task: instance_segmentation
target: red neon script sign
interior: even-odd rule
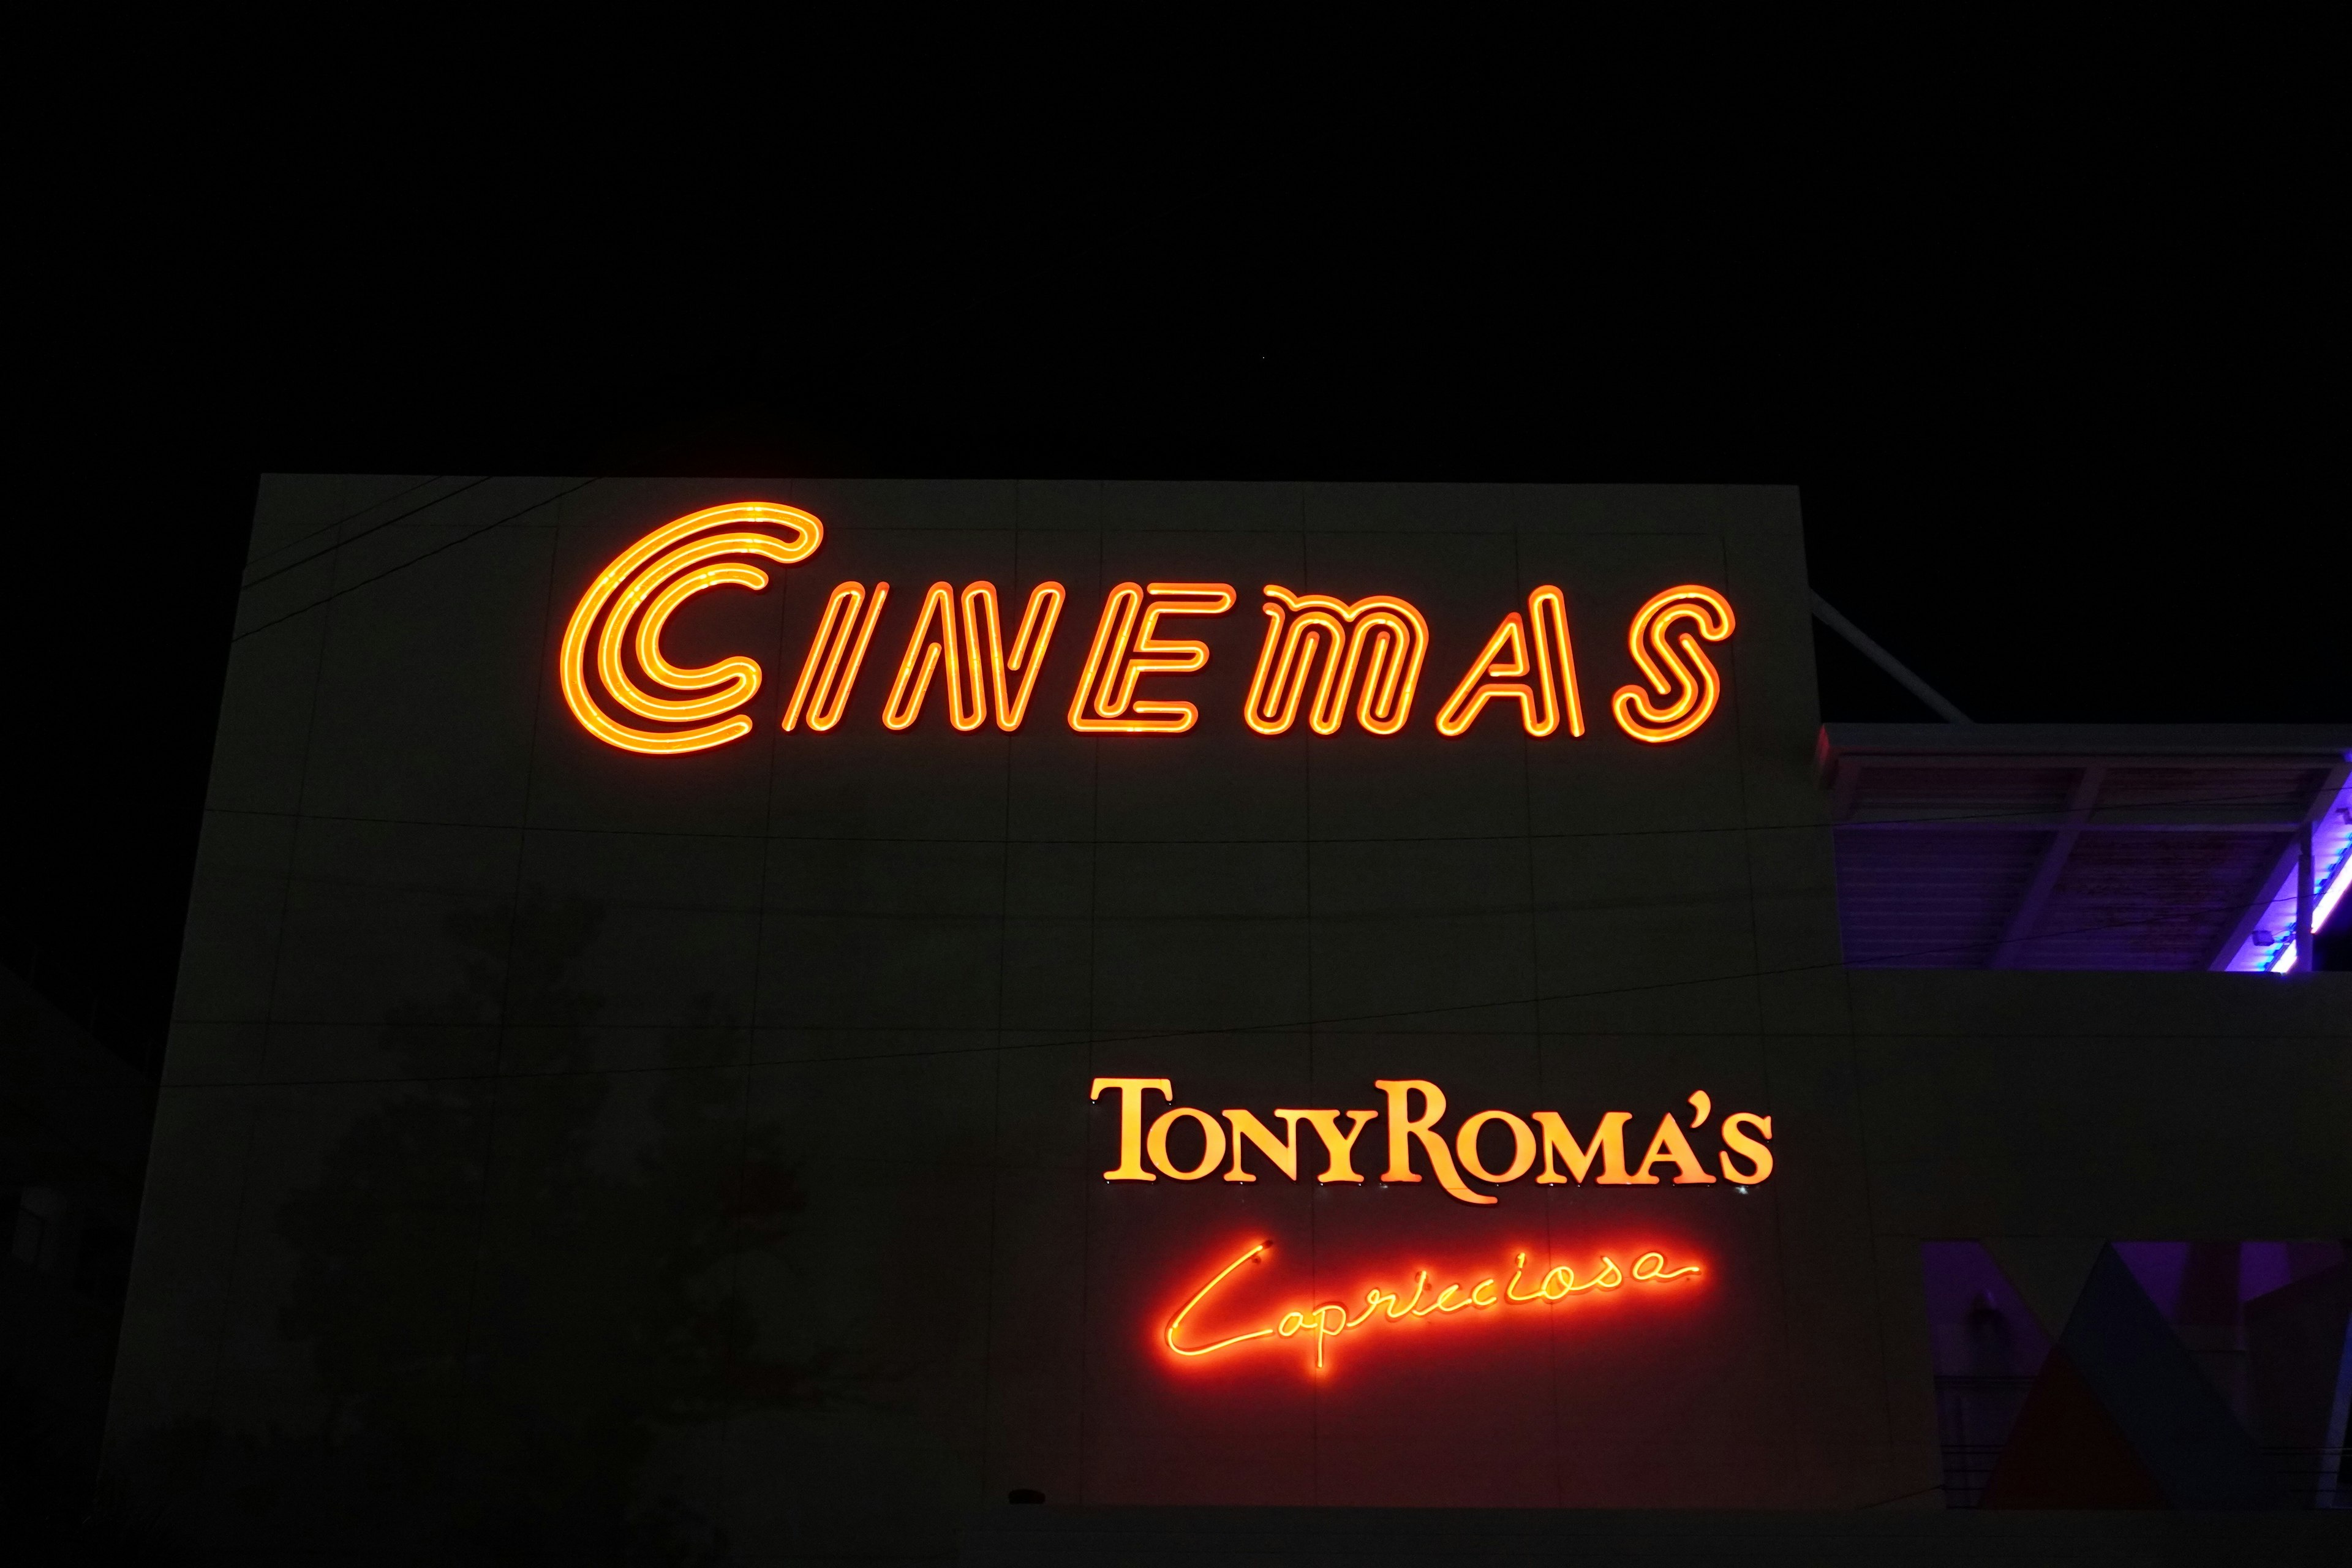
[[[754,721],[739,710],[761,689],[762,667],[741,653],[691,669],[671,663],[661,646],[665,626],[693,595],[717,586],[765,589],[771,574],[754,560],[786,565],[805,562],[822,544],[825,528],[813,513],[777,503],[746,500],[678,517],[628,546],[589,584],[568,621],[559,659],[564,701],[581,726],[603,743],[638,753],[674,754],[718,747],[753,732]],[[1272,738],[1291,731],[1303,707],[1314,736],[1337,734],[1350,706],[1364,734],[1391,738],[1407,728],[1433,639],[1427,620],[1406,598],[1379,593],[1350,600],[1265,584],[1266,628],[1241,718],[1252,731]],[[900,732],[917,724],[935,679],[952,730],[1020,730],[1052,647],[1068,590],[1056,581],[1033,586],[1008,647],[1005,607],[993,583],[936,582],[892,613],[914,616],[895,667],[879,652],[875,684],[888,683],[879,713],[886,730]],[[1068,727],[1078,732],[1178,736],[1196,727],[1201,712],[1173,683],[1202,673],[1213,660],[1207,642],[1169,634],[1176,618],[1215,619],[1234,611],[1238,595],[1225,582],[1129,582],[1108,588],[1066,708]],[[1566,592],[1547,582],[1502,618],[1433,717],[1440,735],[1463,737],[1491,706],[1515,707],[1527,736],[1582,738],[1586,726]],[[1617,689],[1609,706],[1620,730],[1645,744],[1673,742],[1698,731],[1720,704],[1722,675],[1699,645],[1727,640],[1737,624],[1729,601],[1711,587],[1684,583],[1655,594],[1633,617],[1626,647],[1643,682]],[[843,721],[892,595],[890,583],[834,584],[780,717],[783,731],[824,734]],[[1066,680],[1076,648],[1062,659]]]
[[[1170,1351],[1182,1358],[1202,1358],[1259,1342],[1311,1337],[1315,1370],[1327,1368],[1327,1342],[1346,1334],[1407,1320],[1542,1304],[1549,1307],[1580,1295],[1621,1289],[1628,1284],[1660,1285],[1702,1274],[1698,1264],[1671,1266],[1662,1250],[1645,1250],[1625,1269],[1608,1255],[1601,1255],[1590,1278],[1580,1279],[1570,1265],[1557,1265],[1541,1274],[1532,1288],[1525,1289],[1528,1254],[1518,1253],[1507,1284],[1492,1275],[1466,1288],[1452,1282],[1431,1293],[1428,1269],[1418,1269],[1409,1297],[1375,1284],[1365,1291],[1360,1310],[1334,1300],[1286,1310],[1273,1324],[1196,1343],[1186,1343],[1186,1322],[1237,1269],[1269,1254],[1273,1244],[1263,1241],[1239,1255],[1193,1293],[1168,1321],[1162,1336]]]

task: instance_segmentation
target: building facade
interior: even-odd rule
[[[2177,735],[1916,736],[1821,728],[1797,494],[1759,488],[271,478],[264,483],[224,710],[109,1430],[116,1473],[198,1539],[271,1550],[433,1552],[462,1540],[599,1556],[1018,1553],[1069,1505],[1193,1510],[1414,1509],[1944,1510],[2015,1500],[2213,1509],[2325,1505],[2343,1443],[2344,1237],[2352,1234],[2352,992],[2339,974],[2278,974],[2280,906],[2307,931],[2332,888],[2350,732],[2207,732],[2197,779]],[[2249,1337],[2249,1302],[2284,1289],[2284,1327]],[[2108,1443],[2105,1469],[2049,1461]]]

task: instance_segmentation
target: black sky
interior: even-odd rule
[[[2351,721],[2344,508],[2324,473],[2340,423],[2318,337],[2295,303],[2320,258],[2299,205],[2181,136],[2158,132],[2051,157],[1880,164],[1795,198],[1779,179],[1658,184],[1624,205],[1577,178],[1574,153],[1508,179],[1484,168],[1255,172],[1245,190],[1097,161],[1087,188],[943,161],[816,200],[810,158],[730,184],[631,165],[609,189],[575,170],[558,190],[509,159],[443,187],[389,151],[357,170],[241,142],[257,176],[229,204],[212,197],[236,173],[163,160],[118,202],[61,229],[25,334],[27,394],[14,496],[11,668],[28,673],[5,780],[13,849],[0,956],[134,1062],[159,1059],[254,479],[261,470],[1736,481],[1801,485],[1815,587],[1979,721]],[[1821,638],[1824,713],[1834,720],[1928,717],[1842,644]]]

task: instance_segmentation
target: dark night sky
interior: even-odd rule
[[[2315,247],[2258,185],[2158,136],[2126,160],[2060,159],[2017,178],[1948,181],[1896,205],[1874,180],[1790,205],[1780,189],[1693,191],[1680,216],[1607,216],[1574,181],[1485,190],[1421,169],[1409,196],[1381,184],[1236,196],[1178,183],[1124,205],[1009,188],[937,168],[863,204],[812,216],[768,184],[673,191],[650,217],[548,196],[503,164],[457,201],[383,163],[368,201],[317,201],[287,167],[226,220],[180,227],[194,174],[163,171],[136,224],[103,216],[59,244],[16,467],[11,664],[58,703],[21,707],[7,773],[13,862],[0,955],[132,1060],[159,1058],[254,478],[262,469],[1794,482],[1802,487],[1814,585],[1973,717],[1986,721],[2349,721],[2342,503],[2315,472],[2339,413],[2317,395],[2320,345],[2292,303]],[[1840,643],[1821,643],[1828,718],[1927,716]]]

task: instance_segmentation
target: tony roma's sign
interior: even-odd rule
[[[744,655],[683,668],[664,656],[663,628],[698,594],[720,586],[764,589],[771,578],[759,561],[795,565],[817,552],[825,531],[817,516],[788,505],[744,500],[685,515],[639,539],[596,576],[572,613],[560,653],[562,694],[587,732],[614,748],[654,755],[701,751],[750,735],[755,722],[740,710],[762,688],[762,667]],[[1261,586],[1265,627],[1242,721],[1268,737],[1290,731],[1303,712],[1313,734],[1334,734],[1351,713],[1364,733],[1391,737],[1411,721],[1432,639],[1428,622],[1408,598],[1381,593],[1349,601],[1271,584]],[[898,654],[879,715],[885,728],[903,731],[919,720],[935,679],[952,729],[1018,731],[1028,715],[1069,594],[1058,581],[1034,585],[1009,642],[995,584],[939,581],[924,588]],[[1064,710],[1072,731],[1133,735],[1177,735],[1193,729],[1201,713],[1171,682],[1208,668],[1209,647],[1174,630],[1234,611],[1239,595],[1229,582],[1126,582],[1107,590]],[[1564,590],[1543,583],[1498,619],[1433,716],[1440,735],[1460,737],[1493,708],[1513,708],[1528,735],[1582,737],[1588,728]],[[1724,595],[1699,584],[1664,585],[1633,613],[1624,639],[1641,682],[1616,689],[1608,710],[1625,735],[1654,745],[1680,740],[1705,725],[1720,701],[1721,675],[1700,645],[1727,640],[1737,621]],[[889,583],[846,581],[834,585],[779,721],[783,731],[829,731],[844,721],[892,594]]]
[[[1230,1107],[1216,1112],[1171,1103],[1146,1123],[1152,1098],[1173,1101],[1172,1080],[1162,1078],[1095,1078],[1089,1098],[1117,1097],[1118,1163],[1101,1173],[1108,1183],[1196,1182],[1215,1174],[1238,1184],[1277,1176],[1297,1183],[1320,1154],[1322,1184],[1419,1184],[1423,1163],[1445,1193],[1465,1205],[1496,1205],[1501,1198],[1470,1185],[1507,1186],[1533,1173],[1538,1186],[1591,1183],[1596,1186],[1759,1184],[1773,1173],[1770,1117],[1735,1111],[1717,1121],[1713,1171],[1692,1141],[1710,1121],[1713,1101],[1704,1089],[1690,1094],[1688,1127],[1670,1110],[1661,1116],[1636,1164],[1629,1164],[1625,1134],[1631,1111],[1603,1111],[1580,1141],[1557,1110],[1483,1110],[1463,1119],[1449,1140],[1439,1131],[1448,1105],[1440,1087],[1425,1079],[1374,1079],[1383,1105],[1378,1109],[1274,1108],[1282,1137],[1252,1110]],[[1247,1265],[1266,1261],[1275,1247],[1261,1239],[1241,1247],[1158,1326],[1155,1337],[1180,1363],[1306,1337],[1315,1372],[1329,1366],[1328,1342],[1346,1334],[1468,1314],[1468,1321],[1634,1288],[1695,1287],[1705,1271],[1700,1264],[1655,1246],[1632,1250],[1625,1264],[1605,1250],[1575,1260],[1530,1262],[1528,1247],[1513,1250],[1509,1266],[1474,1280],[1434,1283],[1429,1268],[1402,1268],[1354,1293],[1251,1314],[1233,1278]],[[1385,1130],[1361,1155],[1369,1170],[1356,1168],[1363,1134],[1377,1121]],[[1301,1149],[1302,1123],[1316,1142]]]
[[[1597,1186],[1656,1185],[1660,1167],[1671,1168],[1675,1185],[1713,1184],[1722,1178],[1747,1187],[1768,1180],[1773,1168],[1770,1117],[1734,1111],[1719,1122],[1718,1177],[1697,1154],[1683,1125],[1671,1111],[1662,1116],[1636,1167],[1628,1169],[1624,1131],[1632,1112],[1605,1111],[1581,1144],[1558,1111],[1536,1110],[1527,1120],[1507,1110],[1484,1110],[1463,1120],[1450,1141],[1436,1130],[1448,1107],[1440,1087],[1424,1079],[1375,1079],[1372,1086],[1385,1097],[1385,1166],[1376,1175],[1382,1184],[1418,1184],[1424,1179],[1413,1162],[1417,1149],[1444,1192],[1466,1205],[1496,1205],[1499,1197],[1468,1186],[1463,1173],[1496,1187],[1518,1181],[1542,1163],[1536,1184],[1582,1184],[1590,1174]],[[1300,1181],[1300,1123],[1313,1129],[1326,1160],[1320,1184],[1361,1184],[1367,1177],[1355,1168],[1358,1142],[1369,1123],[1383,1119],[1383,1110],[1275,1109],[1271,1114],[1285,1126],[1281,1139],[1248,1109],[1223,1109],[1222,1120],[1194,1107],[1172,1105],[1144,1128],[1147,1097],[1173,1098],[1171,1079],[1100,1077],[1093,1079],[1091,1099],[1116,1092],[1119,1110],[1119,1160],[1102,1175],[1110,1182],[1198,1181],[1220,1171],[1228,1183],[1255,1183],[1244,1150],[1255,1149],[1267,1173]],[[1181,1164],[1169,1144],[1185,1124],[1196,1131],[1200,1152],[1191,1164]],[[1707,1122],[1713,1104],[1705,1089],[1690,1095],[1693,1131]],[[1484,1153],[1507,1139],[1510,1153],[1499,1169],[1489,1168]]]

